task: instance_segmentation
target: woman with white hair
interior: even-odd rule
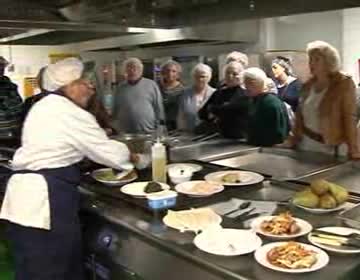
[[[182,71],[181,65],[177,62],[173,60],[170,60],[161,65],[161,72],[160,70],[161,78],[159,87],[162,95],[164,106],[165,113],[166,123],[168,130],[172,130],[176,129],[176,121],[178,113],[179,100],[181,96],[184,92],[184,87],[180,80],[180,76]]]
[[[80,171],[77,164],[86,157],[98,163],[117,169],[132,169],[129,150],[125,144],[111,140],[107,137],[104,130],[100,128],[93,115],[85,110],[94,91],[92,84],[82,77],[84,67],[82,62],[75,58],[68,58],[47,67],[44,73],[44,82],[43,86],[50,94],[43,98],[33,106],[26,119],[23,131],[21,147],[17,150],[12,161],[13,173],[8,182],[0,214],[0,218],[8,221],[8,230],[15,258],[16,280],[45,280],[60,279],[79,280],[83,279],[82,264],[80,223],[78,218],[79,202],[79,195],[77,188],[80,182]]]
[[[212,71],[211,67],[203,63],[199,63],[193,68],[192,72],[193,82],[193,86],[185,90],[184,94],[180,97],[179,106],[179,111],[177,121],[177,128],[180,130],[190,132],[194,132],[200,121],[198,117],[198,112],[216,90],[209,85],[212,75]]]
[[[293,112],[296,112],[298,104],[300,91],[302,86],[301,81],[294,76],[291,64],[291,62],[288,58],[281,56],[277,56],[272,62],[271,66],[273,75],[276,82],[277,92],[278,90],[278,96],[285,102],[290,105]]]
[[[236,51],[233,51],[228,54],[226,58],[226,64],[229,64],[231,62],[237,62],[241,63],[244,69],[248,67],[249,62],[248,57],[246,54]]]
[[[241,76],[243,69],[243,65],[238,62],[231,62],[225,66],[225,80],[226,87],[223,87],[213,93],[213,94],[199,112],[199,118],[212,126],[222,134],[226,138],[244,138],[247,127],[249,105],[250,101],[244,90],[241,86]]]
[[[258,68],[253,67],[245,70],[243,74],[244,84],[249,95],[253,97],[253,101],[249,124],[248,139],[249,144],[257,146],[271,146],[282,143],[288,135],[289,129],[289,121],[285,105],[276,95],[267,92],[267,77],[264,71]]]
[[[346,144],[347,148],[347,152],[350,158],[359,158],[359,153],[357,145],[356,116],[356,102],[355,85],[351,77],[340,72],[340,57],[338,51],[328,43],[320,41],[315,41],[308,44],[307,51],[309,58],[309,65],[312,77],[309,81],[304,84],[300,103],[297,111],[295,125],[293,131],[293,135],[281,146],[290,147],[294,147],[299,146],[300,149],[325,153],[336,154],[340,145]]]

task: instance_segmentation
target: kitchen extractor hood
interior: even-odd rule
[[[192,40],[202,43],[207,42],[242,42],[252,40],[243,34],[232,36],[232,40],[228,40],[226,33],[231,32],[235,28],[227,28],[212,38],[204,38],[207,32],[202,31],[190,32],[190,29],[195,30],[211,24],[218,24],[241,21],[248,19],[255,19],[267,17],[283,16],[293,14],[346,8],[360,6],[360,0],[339,0],[335,1],[323,0],[223,0],[50,0],[0,0],[0,44],[56,45],[89,41],[97,41],[96,39],[112,38],[111,40],[134,42],[144,38],[144,44],[161,44],[166,41],[158,41],[150,42],[149,38],[159,33],[163,35],[167,32],[170,38],[168,42],[188,43]],[[180,33],[187,35],[175,40],[171,39],[174,34],[178,37]],[[254,26],[249,30],[256,30]],[[162,34],[159,30],[164,30]]]
[[[73,4],[63,7],[59,11],[64,17],[72,21],[100,22],[113,23],[123,23],[132,26],[163,28],[179,28],[188,26],[201,25],[212,23],[255,18],[282,16],[293,14],[313,12],[355,7],[360,6],[360,1],[356,0],[337,0],[335,1],[323,0],[216,0],[81,0]]]

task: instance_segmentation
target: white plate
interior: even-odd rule
[[[181,232],[190,231],[197,232],[205,230],[209,228],[220,227],[221,221],[222,223],[222,218],[211,209],[209,208],[200,208],[198,209],[185,210],[179,211],[175,211],[169,210],[167,214],[163,219],[164,224],[169,227],[179,230]]]
[[[339,247],[328,245],[316,242],[310,233],[308,236],[308,239],[310,243],[328,251],[344,254],[356,254],[360,253],[360,248],[350,247],[343,246]],[[322,228],[318,228],[318,230],[330,232],[328,233],[334,233],[344,235],[355,233],[360,234],[360,230],[352,229],[354,228],[340,227],[324,227]]]
[[[192,191],[192,189],[195,185],[199,183],[205,182],[207,181],[195,180],[197,181],[192,181],[181,183],[177,185],[176,184],[175,190],[180,193],[195,197],[203,197],[212,195],[220,192],[224,190],[224,186],[217,184],[212,183],[210,184],[214,186],[212,190],[208,192],[196,192]]]
[[[111,168],[100,168],[102,169],[93,170],[95,171],[91,172],[91,177],[95,179],[97,181],[109,186],[120,186],[131,182],[137,179],[138,177],[137,173],[134,173],[134,175],[130,177],[125,179],[111,180],[101,180],[96,178],[96,176],[97,174],[102,172],[111,170]]]
[[[255,184],[262,182],[265,178],[263,176],[257,173],[247,171],[243,171],[234,170],[230,171],[220,171],[212,173],[210,173],[205,176],[205,180],[209,182],[213,182],[221,184],[225,186],[243,186]],[[229,174],[229,173],[233,174],[235,173],[239,174],[242,181],[243,182],[237,183],[226,183],[222,181],[222,177],[225,175]]]
[[[149,194],[144,192],[145,188],[149,182],[135,182],[126,185],[121,188],[121,192],[122,192],[125,194],[138,197],[144,197]],[[162,183],[159,184],[161,185],[163,190],[169,190],[170,188],[170,186],[166,184]]]
[[[195,237],[194,242],[195,246],[201,250],[211,254],[226,256],[234,256],[248,254],[254,251],[259,248],[262,244],[261,240],[256,234],[249,230],[229,229],[219,228],[221,229],[217,229],[209,230],[205,231]]]
[[[344,203],[340,205],[335,208],[329,209],[315,208],[303,207],[305,206],[298,205],[292,202],[292,204],[299,208],[300,208],[308,212],[315,214],[324,214],[328,213],[335,212],[342,210],[345,208],[345,203]]]
[[[317,253],[317,261],[312,267],[308,268],[292,269],[282,268],[274,265],[270,263],[267,259],[267,254],[272,248],[286,244],[288,242],[272,242],[274,243],[269,243],[265,245],[258,249],[255,253],[255,258],[258,263],[270,269],[282,272],[291,273],[305,273],[314,271],[319,270],[326,266],[329,261],[329,257],[326,252],[317,247],[308,244],[300,243],[303,246],[308,250],[311,250]]]
[[[298,218],[293,218],[296,222],[299,227],[300,227],[300,231],[294,234],[289,234],[277,235],[271,234],[262,230],[261,227],[261,223],[264,221],[268,221],[277,216],[261,216],[252,221],[251,226],[252,229],[258,233],[263,235],[272,239],[280,240],[284,240],[296,238],[307,234],[312,231],[312,225],[306,221]]]
[[[170,168],[176,168],[185,169],[189,168],[193,173],[197,172],[203,169],[204,168],[200,165],[191,163],[175,163],[171,164],[168,164],[167,166],[168,170]]]

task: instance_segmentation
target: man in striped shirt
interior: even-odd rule
[[[0,57],[0,139],[3,143],[7,142],[14,143],[20,138],[20,134],[21,118],[23,107],[23,102],[21,97],[18,92],[16,84],[12,83],[10,79],[3,74],[8,63],[3,57]]]

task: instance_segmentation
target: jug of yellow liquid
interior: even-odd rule
[[[152,180],[158,182],[166,183],[167,179],[166,174],[166,165],[167,161],[166,156],[166,149],[164,145],[158,139],[153,145],[151,151],[152,149]]]

